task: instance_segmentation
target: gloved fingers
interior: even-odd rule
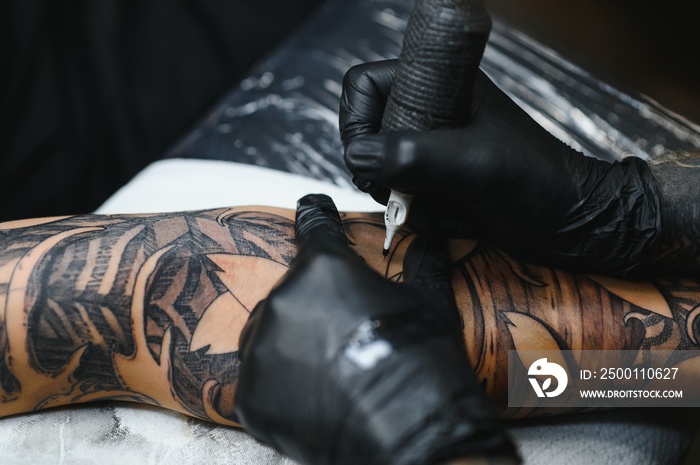
[[[449,256],[445,239],[441,236],[426,234],[422,235],[418,234],[409,247],[404,260],[404,286],[417,290],[417,294],[431,301],[431,306],[440,313],[440,321],[446,324],[451,329],[458,330],[461,326],[458,312],[454,300]],[[433,317],[438,315],[427,315]]]
[[[352,174],[368,181],[392,188],[414,193],[443,192],[448,191],[465,176],[463,168],[465,154],[468,150],[463,140],[462,129],[442,129],[430,131],[398,131],[357,136],[348,144],[345,153],[345,163]]]
[[[387,205],[390,194],[390,190],[378,184],[364,179],[358,176],[353,176],[352,182],[357,186],[359,190],[370,195],[374,200],[383,205]]]
[[[366,182],[380,183],[383,177],[384,165],[387,163],[386,156],[387,133],[381,134],[372,134],[355,137],[346,147],[344,158],[347,167],[353,175],[362,179]]]
[[[410,229],[418,233],[430,233],[452,238],[477,238],[484,228],[479,221],[468,208],[457,199],[448,195],[432,194],[416,195],[413,200],[406,224]]]
[[[322,194],[308,194],[297,201],[295,231],[296,239],[299,249],[299,254],[312,250],[346,250],[350,252],[346,235],[336,206],[329,196]]]
[[[408,247],[404,261],[403,277],[406,285],[415,285],[433,289],[438,287],[446,292],[452,292],[451,284],[449,256],[445,239],[441,236],[429,234],[419,234]]]
[[[339,127],[344,147],[357,135],[379,132],[386,103],[396,71],[398,60],[388,60],[357,65],[349,69],[344,77],[339,113]]]

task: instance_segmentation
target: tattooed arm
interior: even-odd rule
[[[108,398],[117,398],[152,403],[200,417],[226,422],[231,410],[232,389],[238,372],[237,338],[250,310],[284,272],[294,252],[291,219],[262,211],[215,210],[173,214],[130,216],[82,216],[44,220],[38,223],[6,223],[0,232],[2,247],[0,258],[0,345],[3,355],[0,364],[0,413],[5,415],[69,403]]]
[[[112,216],[90,215],[6,223],[0,225],[0,416],[97,399],[121,399],[155,404],[204,419],[231,425],[235,387],[238,371],[238,336],[251,310],[283,274],[294,255],[292,211],[254,207],[150,215]],[[700,279],[693,278],[637,283],[594,276],[575,275],[522,263],[489,245],[466,240],[451,242],[454,270],[453,281],[470,359],[488,394],[503,404],[506,397],[507,355],[509,349],[696,349],[700,332]],[[376,270],[389,279],[400,280],[404,253],[413,236],[404,232],[386,261],[379,254],[384,232],[381,216],[364,214],[344,214],[344,225],[357,251]]]

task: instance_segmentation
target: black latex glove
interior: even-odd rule
[[[349,70],[345,77],[340,107],[340,130],[345,149],[345,161],[360,189],[371,194],[379,202],[386,203],[389,187],[416,194],[407,224],[420,231],[430,226],[452,236],[479,234],[518,256],[532,261],[579,270],[628,275],[644,270],[658,245],[660,222],[658,194],[648,167],[644,161],[631,157],[620,163],[610,163],[585,156],[566,145],[542,128],[481,72],[477,76],[468,122],[464,128],[418,132],[410,131],[379,133],[384,107],[395,73],[397,60],[358,65]]]
[[[384,280],[350,250],[334,203],[325,195],[309,195],[298,202],[296,230],[299,254],[280,284],[255,309],[241,336],[241,367],[235,402],[238,421],[256,438],[304,464],[342,465],[431,464],[456,457],[491,454],[514,460],[514,448],[502,429],[498,415],[488,402],[470,367],[461,335],[461,325],[453,297],[446,251],[440,241],[417,237],[406,254],[403,285]]]

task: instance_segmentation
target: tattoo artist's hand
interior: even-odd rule
[[[370,269],[349,247],[337,210],[330,197],[310,194],[299,201],[297,209],[296,236],[300,252],[286,275],[269,296],[256,307],[241,336],[241,367],[235,402],[237,418],[250,434],[304,464],[342,465],[347,464],[432,464],[458,457],[490,455],[515,461],[514,449],[503,430],[499,419],[473,375],[462,340],[461,325],[452,292],[447,253],[440,241],[418,237],[410,246],[405,261],[403,285],[389,282]]]
[[[340,108],[340,130],[345,149],[345,161],[360,189],[371,194],[379,202],[386,203],[389,187],[416,194],[409,217],[409,225],[419,231],[433,226],[447,235],[460,236],[475,234],[486,237],[520,257],[538,262],[581,270],[627,275],[642,269],[658,243],[659,213],[655,186],[645,161],[631,157],[620,163],[613,164],[587,157],[569,147],[542,128],[480,71],[477,77],[467,124],[462,128],[420,132],[416,131],[379,132],[385,104],[394,78],[397,60],[355,66],[345,76]]]

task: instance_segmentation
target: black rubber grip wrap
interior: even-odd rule
[[[491,28],[491,19],[484,7],[483,0],[416,0],[409,19],[399,60],[399,66],[382,121],[382,131],[391,131],[407,129],[422,130],[457,127],[464,125],[466,119],[475,78]]]

